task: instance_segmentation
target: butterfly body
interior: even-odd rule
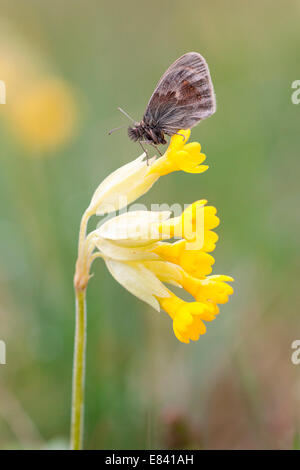
[[[139,141],[150,143],[153,143],[154,145],[165,144],[167,143],[163,130],[158,126],[154,123],[146,123],[142,120],[141,122],[137,123],[133,126],[128,128],[128,134],[131,139],[136,142]]]
[[[173,63],[167,70],[158,83],[148,103],[142,120],[128,128],[128,134],[131,139],[136,141],[149,143],[153,145],[166,144],[165,134],[171,136],[177,133],[181,129],[185,129],[192,128],[202,120],[212,115],[216,109],[216,103],[214,91],[208,67],[204,58],[199,54],[195,52],[190,52],[182,56]]]

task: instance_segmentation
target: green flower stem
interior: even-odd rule
[[[74,352],[73,375],[72,398],[71,436],[71,450],[78,450],[82,449],[83,441],[84,417],[84,399],[85,377],[85,366],[86,344],[86,288],[84,289],[75,289],[76,297],[76,324],[75,337]]]

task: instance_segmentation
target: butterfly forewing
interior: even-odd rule
[[[162,129],[166,134],[171,135],[175,133],[180,129],[186,129],[194,127],[198,122],[212,115],[216,109],[216,104],[214,91],[208,67],[204,58],[199,54],[194,52],[190,52],[177,59],[167,70],[161,78],[148,103],[143,119],[143,121],[151,126],[156,126]]]

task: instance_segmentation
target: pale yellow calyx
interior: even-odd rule
[[[170,294],[168,290],[160,280],[141,262],[122,262],[109,259],[106,259],[105,262],[112,276],[127,290],[138,298],[149,304],[154,308],[159,311],[159,303],[157,298],[164,298],[169,296]]]
[[[130,246],[137,246],[152,243],[163,238],[159,230],[160,224],[164,221],[168,219],[170,215],[170,211],[144,211],[130,211],[115,217],[107,221],[96,230],[98,236],[105,239],[117,242],[119,245]]]
[[[148,175],[149,167],[144,159],[146,154],[143,154],[135,160],[121,167],[110,175],[98,186],[92,198],[89,208],[92,213],[99,215],[103,215],[112,212],[120,210],[146,193],[157,180],[160,175]]]

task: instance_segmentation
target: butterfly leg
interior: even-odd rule
[[[149,165],[148,160],[149,160],[148,151],[143,147],[145,146],[143,146],[141,141],[139,141],[139,143],[143,151],[146,155],[147,162],[147,166]]]
[[[149,143],[154,149],[155,147],[155,149],[160,155],[161,157],[162,155],[162,154],[159,149],[158,146],[157,146],[154,144],[153,143]]]

